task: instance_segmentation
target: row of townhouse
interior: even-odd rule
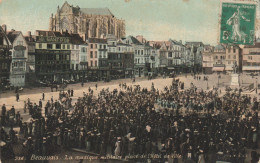
[[[155,65],[158,67],[159,72],[170,73],[174,72],[176,73],[180,73],[185,72],[183,73],[192,72],[200,72],[202,68],[202,58],[203,46],[204,46],[202,42],[187,42],[183,45],[182,41],[177,41],[170,39],[167,41],[152,41],[148,43],[153,47],[157,49],[158,57],[158,64]]]
[[[0,26],[0,73],[1,85],[5,86],[9,83],[13,86],[30,86],[34,83],[45,82],[63,82],[64,80],[79,81],[93,81],[107,79],[113,79],[130,77],[134,77],[134,51],[132,46],[124,43],[116,38],[115,36],[109,35],[105,38],[91,38],[85,40],[77,34],[69,33],[64,31],[60,32],[52,31],[36,30],[35,35],[32,35],[30,31],[24,36],[21,31],[14,31],[16,30],[7,31],[6,25]]]
[[[220,70],[225,57],[225,70],[232,69],[233,56],[233,51],[228,50],[232,55],[227,57],[223,55],[225,51],[222,46],[217,46],[213,48],[209,45],[205,45],[201,42],[187,42],[183,45],[182,41],[177,41],[170,39],[167,41],[147,41],[141,36],[134,37],[130,36],[118,40],[114,35],[108,35],[102,38],[90,38],[86,40],[79,35],[63,31],[62,32],[52,31],[37,30],[33,36],[29,31],[25,36],[19,31],[7,31],[5,25],[1,30],[1,47],[0,71],[5,73],[1,73],[1,80],[10,80],[11,85],[20,86],[32,85],[36,80],[53,82],[51,81],[63,82],[64,80],[81,81],[91,81],[138,77],[150,75],[153,73],[161,73],[202,72],[202,66],[204,71],[211,71]],[[243,65],[238,56],[236,59],[239,65]],[[214,52],[214,58],[212,55]]]
[[[213,46],[207,45],[209,46],[204,47],[203,56],[203,72],[205,73],[222,72],[226,72],[231,73],[233,70],[233,68],[236,64],[238,72],[259,72],[260,70],[260,43],[258,39],[255,44],[256,45],[247,45],[243,46],[233,45],[221,45]]]

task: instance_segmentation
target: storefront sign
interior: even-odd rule
[[[49,37],[43,36],[37,36],[36,38],[37,42],[48,42],[46,43],[50,42],[54,43],[52,42],[57,43],[70,43],[70,38],[68,37],[59,37],[47,36]]]
[[[35,52],[39,54],[70,54],[70,51],[68,50],[50,50],[40,49],[36,49]]]

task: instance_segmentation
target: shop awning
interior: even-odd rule
[[[241,70],[246,71],[260,71],[260,66],[243,66],[243,69]]]
[[[223,67],[213,67],[212,71],[224,71],[225,68]]]

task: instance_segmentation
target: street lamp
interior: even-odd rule
[[[208,77],[207,80],[207,91],[209,89],[208,82]]]
[[[258,87],[258,83],[257,82],[258,82],[258,78],[256,77],[256,95],[258,92],[257,91]]]
[[[218,75],[218,89],[219,87],[219,83],[220,75]]]

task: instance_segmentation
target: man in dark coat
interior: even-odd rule
[[[6,114],[6,108],[5,104],[3,104],[2,109],[2,116],[5,116]]]

